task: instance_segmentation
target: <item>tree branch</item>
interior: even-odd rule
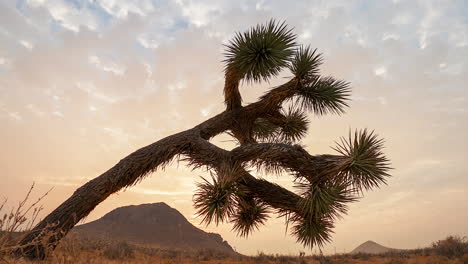
[[[284,168],[294,173],[298,176],[304,177],[309,180],[310,183],[316,182],[339,173],[346,161],[346,157],[337,155],[322,155],[312,156],[304,149],[298,145],[292,145],[280,143],[259,143],[240,146],[231,151],[231,158],[240,162],[251,162],[254,164],[268,168]]]
[[[56,236],[53,236],[48,239],[48,245],[54,248],[60,239],[68,233],[71,228],[83,218],[87,216],[98,204],[103,201],[113,193],[117,192],[123,188],[131,186],[135,184],[145,176],[170,162],[176,155],[190,152],[196,142],[203,139],[208,139],[228,130],[237,124],[240,116],[245,116],[247,111],[254,112],[255,108],[242,108],[231,111],[225,111],[205,121],[191,129],[169,136],[134,152],[118,162],[116,165],[96,178],[88,182],[76,190],[72,196],[65,201],[32,229],[31,232],[20,241],[19,245],[21,249],[17,255],[25,255],[31,258],[45,258],[45,247],[35,245],[27,246],[33,241],[40,241],[45,234],[42,231],[51,225],[55,225],[54,228],[60,230]],[[211,153],[209,149],[205,154]]]
[[[258,179],[253,176],[244,169],[240,168],[242,172],[240,183],[247,187],[250,194],[262,200],[272,207],[279,210],[286,211],[299,212],[299,204],[302,198],[298,195],[276,184],[274,184],[262,179]],[[236,166],[238,163],[237,159],[232,155],[230,151],[225,150],[200,138],[198,139],[194,139],[191,143],[191,148],[186,152],[183,153],[188,156],[189,163],[195,167],[206,166],[212,168],[219,168],[225,164]]]

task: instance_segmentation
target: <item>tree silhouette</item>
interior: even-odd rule
[[[296,44],[296,36],[286,24],[272,20],[264,24],[258,25],[243,33],[237,33],[225,48],[225,78],[224,91],[226,110],[190,129],[167,137],[136,151],[119,161],[115,166],[76,190],[73,195],[47,216],[20,242],[18,252],[30,258],[44,258],[47,248],[54,248],[63,236],[100,203],[115,192],[138,183],[145,176],[167,165],[175,158],[186,160],[192,168],[207,168],[211,174],[211,179],[203,179],[194,195],[194,205],[205,224],[228,221],[233,224],[233,230],[242,236],[247,236],[265,222],[270,214],[275,213],[285,217],[292,234],[305,246],[320,247],[330,240],[335,220],[348,210],[347,204],[356,201],[364,191],[383,184],[388,176],[389,162],[382,152],[384,142],[367,129],[351,132],[340,140],[334,148],[337,154],[311,155],[298,143],[307,133],[308,121],[308,111],[316,115],[343,114],[350,98],[350,83],[327,76],[320,75],[319,67],[322,63],[322,55],[312,48]],[[269,90],[254,103],[243,105],[239,88],[241,84],[259,83],[277,76],[286,68],[293,74],[287,82]],[[267,174],[285,172],[294,176],[295,188],[294,192],[251,174],[250,170],[261,170]],[[210,139],[221,133],[229,133],[239,145],[229,151],[210,143]],[[56,231],[54,236],[46,236],[49,230]],[[35,243],[46,240],[41,244]]]

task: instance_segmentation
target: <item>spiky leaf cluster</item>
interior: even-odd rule
[[[332,77],[318,77],[318,76],[309,80],[299,87],[298,95],[296,98],[296,103],[301,106],[302,109],[306,109],[313,112],[318,115],[335,114],[340,114],[344,113],[344,109],[349,106],[348,102],[350,95],[350,90],[349,83],[341,80],[338,80]]]
[[[327,175],[321,175],[312,182],[306,177],[299,177],[296,185],[301,191],[300,213],[294,211],[287,221],[292,224],[292,234],[302,243],[307,246],[321,246],[330,239],[334,221],[343,214],[347,213],[349,203],[357,201],[358,196],[363,189],[367,190],[385,183],[390,168],[387,159],[382,152],[383,142],[372,132],[361,130],[349,135],[347,139],[343,137],[336,150],[343,156],[326,161],[332,168],[323,168]]]
[[[351,130],[347,139],[343,137],[334,149],[346,158],[346,161],[341,169],[342,172],[338,175],[337,180],[351,182],[359,191],[370,189],[386,183],[386,178],[390,176],[388,172],[390,169],[389,161],[383,153],[383,145],[384,141],[377,136],[374,131],[363,130],[355,131],[354,135],[352,135]]]
[[[288,112],[283,116],[285,117],[282,121],[279,126],[280,127],[279,136],[281,142],[297,142],[305,136],[307,132],[309,122],[306,114],[299,109],[290,108]]]
[[[222,177],[218,177],[212,174],[212,183],[203,177],[201,183],[197,183],[197,190],[193,197],[194,206],[197,210],[197,214],[202,217],[202,223],[209,224],[213,222],[217,225],[227,219],[232,215],[235,201],[235,195],[237,191],[237,187],[234,181]]]
[[[319,219],[325,216],[335,219],[342,214],[346,214],[348,209],[347,204],[355,201],[358,199],[353,195],[354,191],[350,190],[350,185],[345,183],[336,183],[322,182],[324,183],[315,184],[299,183],[298,186],[302,191],[302,195],[304,198],[301,203],[301,208],[303,216],[307,218],[314,218]]]
[[[259,229],[260,226],[265,224],[265,223],[268,218],[269,210],[268,206],[259,200],[248,196],[246,200],[244,197],[240,196],[237,201],[237,206],[235,211],[231,218],[231,223],[233,223],[233,230],[237,232],[238,235],[242,237],[246,237],[254,231]]]
[[[314,78],[319,75],[319,66],[323,63],[322,54],[318,53],[316,49],[312,50],[309,46],[305,47],[301,45],[296,51],[294,56],[291,62],[288,67],[290,70],[298,80],[305,82]]]
[[[291,107],[286,111],[284,111],[273,118],[257,118],[254,123],[253,133],[256,139],[263,142],[285,142],[290,143],[299,141],[306,135],[309,122],[306,114],[299,109]]]
[[[347,213],[348,208],[347,204],[357,200],[350,188],[350,184],[339,184],[328,182],[322,182],[319,184],[312,184],[306,181],[297,183],[296,187],[300,188],[302,199],[300,205],[300,212],[295,212],[288,215],[287,220],[288,224],[292,224],[292,228],[291,233],[296,237],[297,241],[308,247],[322,247],[324,243],[329,242],[331,238],[332,230],[334,221],[343,214]]]
[[[348,105],[347,101],[349,100],[350,92],[349,83],[330,77],[321,77],[319,74],[319,68],[323,61],[322,55],[308,46],[301,46],[296,50],[295,54],[288,67],[295,77],[298,82],[298,91],[295,103],[302,108],[313,112],[318,115],[333,114],[342,114]]]
[[[242,79],[248,82],[259,82],[270,78],[279,74],[282,68],[287,66],[294,51],[296,35],[292,33],[292,30],[287,27],[285,23],[279,23],[271,19],[268,23],[258,25],[243,33],[237,33],[231,42],[226,45],[225,60],[225,72],[232,71],[236,74],[240,75]]]
[[[250,196],[242,185],[238,183],[239,178],[237,170],[229,169],[219,169],[211,174],[212,182],[202,178],[202,182],[197,184],[198,188],[194,196],[194,205],[197,210],[197,214],[202,217],[202,223],[209,224],[213,222],[217,225],[222,222],[228,221],[233,223],[233,230],[237,232],[239,236],[247,237],[252,232],[258,229],[267,220],[269,211],[268,206],[257,198]]]
[[[268,120],[268,119],[260,117],[261,118],[257,118],[254,122],[253,131],[252,131],[254,136],[257,141],[270,141],[274,138],[276,133],[277,133],[278,126]]]
[[[331,236],[334,232],[333,231],[334,225],[332,219],[325,217],[321,219],[314,219],[305,218],[299,215],[294,215],[289,221],[293,224],[292,227],[291,233],[296,237],[297,241],[305,246],[311,247],[311,248],[316,246],[321,248],[325,243],[329,243],[331,240]]]

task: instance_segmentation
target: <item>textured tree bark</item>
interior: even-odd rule
[[[213,117],[190,129],[167,137],[140,149],[130,154],[104,173],[80,187],[64,202],[39,223],[19,243],[15,254],[32,259],[45,259],[47,249],[54,249],[59,242],[79,221],[85,217],[100,203],[114,193],[124,188],[132,186],[139,182],[142,178],[171,162],[175,156],[184,155],[192,166],[199,167],[219,168],[224,165],[240,166],[241,176],[239,183],[245,186],[250,195],[258,198],[273,208],[282,213],[294,212],[300,214],[302,197],[276,184],[255,177],[248,173],[243,167],[249,163],[283,167],[292,172],[297,172],[312,182],[327,174],[334,174],[345,157],[329,155],[312,156],[300,146],[276,143],[256,143],[252,136],[252,126],[257,117],[270,117],[275,115],[283,102],[295,95],[297,86],[295,79],[271,90],[258,101],[242,108],[238,85],[226,83],[230,88],[225,91],[227,110]],[[239,142],[240,146],[230,151],[225,150],[209,142],[210,138],[229,130]],[[49,232],[53,232],[53,236],[49,236]]]
[[[243,135],[241,130],[245,128],[245,120],[253,122],[255,117],[260,117],[268,114],[272,109],[276,109],[285,100],[294,95],[294,82],[290,82],[271,90],[257,102],[244,107],[239,106],[240,99],[236,95],[238,91],[238,86],[234,87],[228,94],[234,94],[233,108],[205,121],[193,128],[165,138],[138,150],[121,160],[113,167],[96,178],[88,182],[78,189],[64,202],[39,223],[19,242],[16,254],[32,259],[43,259],[46,255],[46,248],[54,249],[58,243],[79,221],[85,217],[100,203],[114,193],[124,188],[135,184],[145,176],[170,162],[177,154],[190,154],[210,161],[202,161],[210,165],[214,165],[224,158],[233,159],[228,152],[223,153],[215,146],[207,141],[216,135],[229,130],[236,130],[242,144],[250,143],[251,135],[248,126]],[[243,177],[245,186],[253,193],[275,208],[283,210],[294,210],[300,198],[299,196],[277,185],[256,178],[246,172]],[[46,231],[52,231],[56,234],[49,237]],[[271,195],[275,193],[279,195]]]
[[[258,143],[254,144],[244,145],[236,148],[231,151],[232,159],[239,162],[254,161],[258,164],[268,165],[272,165],[277,167],[286,168],[290,171],[307,177],[307,178],[311,183],[315,181],[322,180],[326,177],[334,176],[344,169],[343,164],[347,164],[347,160],[346,157],[335,155],[318,155],[314,156],[309,154],[306,150],[299,145],[292,145],[280,143]]]
[[[231,110],[240,108],[242,105],[242,99],[241,95],[239,91],[239,85],[241,78],[236,74],[231,71],[227,71],[225,75],[225,79],[224,94],[225,98],[226,110]]]
[[[113,167],[98,177],[90,181],[76,190],[72,196],[63,203],[36,226],[20,243],[18,254],[34,259],[35,258],[44,259],[46,252],[46,247],[55,248],[61,238],[67,234],[79,221],[85,217],[100,203],[112,194],[126,187],[134,185],[143,177],[159,166],[166,164],[177,154],[187,154],[207,166],[218,167],[225,161],[233,160],[230,152],[222,149],[197,136],[193,129],[166,138],[136,151],[123,159]],[[298,205],[301,198],[292,192],[265,180],[258,179],[245,172],[243,176],[243,183],[252,194],[261,199],[274,208],[280,210],[297,211]],[[55,235],[49,237],[43,231],[48,229],[58,231]],[[35,244],[36,241],[42,240],[43,237],[47,237],[47,244]]]

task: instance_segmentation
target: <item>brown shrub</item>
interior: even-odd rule
[[[462,257],[463,255],[468,253],[468,242],[466,238],[467,237],[453,236],[448,236],[446,239],[437,241],[432,244],[434,251],[437,255],[444,256],[449,258]]]
[[[107,245],[103,252],[103,256],[104,256],[109,259],[124,259],[133,258],[134,256],[134,248],[126,242],[124,241],[120,241],[122,242],[112,243],[108,245]]]

